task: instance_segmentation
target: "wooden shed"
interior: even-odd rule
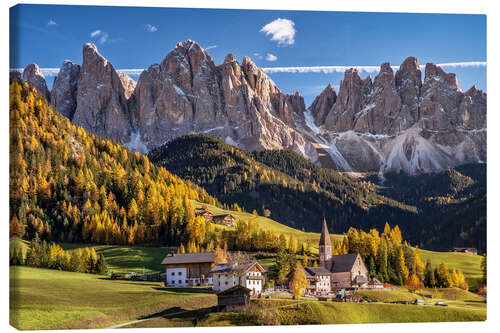
[[[235,286],[225,290],[217,294],[218,304],[218,310],[224,312],[240,312],[244,311],[249,304],[250,300],[250,296],[251,290],[247,288],[240,285]]]

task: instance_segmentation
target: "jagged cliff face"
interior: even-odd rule
[[[77,92],[79,83],[80,71],[80,66],[68,60],[66,60],[61,67],[57,76],[55,77],[51,95],[51,103],[56,107],[57,111],[68,118],[72,119],[77,106]]]
[[[25,68],[23,72],[22,77],[24,81],[30,84],[41,93],[50,101],[50,92],[47,87],[44,75],[37,64],[30,64]]]
[[[347,70],[337,92],[329,84],[307,110],[299,93],[285,95],[268,76],[246,56],[240,65],[233,55],[228,54],[222,64],[216,66],[209,54],[195,42],[188,40],[176,45],[160,64],[155,64],[142,72],[137,83],[125,74],[117,72],[92,43],[84,46],[82,67],[66,60],[54,82],[52,93],[48,91],[41,70],[33,63],[24,70],[23,79],[45,94],[60,112],[77,124],[101,136],[116,140],[137,151],[144,153],[182,135],[190,133],[206,133],[216,135],[229,143],[249,150],[272,149],[291,149],[325,166],[344,171],[404,172],[411,174],[439,171],[462,164],[486,162],[486,94],[473,87],[463,94],[454,74],[445,73],[438,65],[426,64],[423,83],[420,65],[415,57],[408,57],[395,73],[389,63],[382,64],[379,73],[372,82],[372,77],[362,78],[356,69]]]
[[[474,87],[465,93],[461,91],[455,75],[446,72],[434,64],[426,64],[424,82],[422,84],[420,66],[414,56],[406,59],[395,74],[388,63],[383,64],[372,85],[370,77],[362,79],[354,68],[347,71],[341,84],[337,98],[328,111],[321,105],[313,103],[308,111],[315,118],[308,123],[310,131],[316,134],[314,138],[330,155],[337,169],[347,171],[378,171],[382,174],[388,172],[402,172],[413,174],[438,171],[467,163],[480,163],[486,161],[486,95]]]
[[[186,41],[178,44],[159,65],[153,65],[141,74],[131,100],[135,138],[140,138],[140,143],[149,149],[157,147],[174,138],[187,133],[209,133],[220,137],[228,142],[249,150],[262,149],[292,149],[315,160],[315,151],[308,141],[298,132],[292,128],[295,113],[303,113],[305,106],[301,95],[284,95],[269,77],[246,56],[240,66],[233,55],[228,55],[222,64],[217,67],[206,51],[193,41]]]
[[[99,54],[95,45],[89,43],[84,46],[83,51],[83,62],[81,67],[76,100],[76,109],[73,117],[72,122],[83,127],[88,130],[101,136],[116,140],[123,143],[129,140],[131,132],[130,116],[124,87],[118,74],[110,63],[103,57]]]

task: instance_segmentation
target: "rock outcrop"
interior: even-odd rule
[[[77,105],[77,93],[80,75],[80,66],[66,59],[62,65],[57,76],[55,77],[51,93],[51,102],[61,114],[71,119],[73,118]]]
[[[24,69],[22,77],[24,81],[30,84],[47,98],[48,101],[50,101],[50,93],[47,87],[44,75],[37,64],[30,64]]]
[[[327,112],[318,107],[319,95],[309,110],[323,110],[313,112],[315,126],[310,126],[310,134],[329,153],[337,169],[347,171],[378,171],[382,174],[388,172],[402,172],[413,174],[439,171],[466,163],[483,163],[486,159],[486,94],[474,87],[463,93],[458,84],[455,74],[447,73],[438,66],[428,63],[425,68],[425,76],[422,84],[420,66],[416,58],[410,56],[401,65],[395,75],[389,63],[383,63],[372,85],[370,77],[362,79],[356,69],[347,70],[341,83],[337,99]]]
[[[99,53],[94,44],[88,43],[83,47],[83,60],[80,72],[80,77],[77,92],[77,106],[72,119],[72,122],[83,127],[88,130],[101,136],[116,140],[123,143],[128,141],[132,132],[127,100],[122,82],[118,74],[110,63],[103,57]]]

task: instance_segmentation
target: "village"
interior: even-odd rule
[[[264,297],[269,298],[271,294],[290,297],[294,299],[298,296],[292,294],[294,269],[287,276],[288,283],[284,285],[277,285],[273,288],[266,288],[267,284],[269,267],[261,265],[258,261],[243,253],[236,256],[237,258],[225,263],[215,263],[215,253],[169,253],[162,262],[165,268],[165,286],[170,287],[190,287],[202,286],[211,287],[218,297],[218,303],[220,310],[229,311],[240,311],[247,305],[250,297]],[[383,289],[385,285],[375,278],[369,279],[366,266],[360,254],[356,253],[341,255],[332,255],[332,245],[326,222],[324,219],[319,244],[319,267],[304,266],[305,277],[308,280],[303,292],[304,297],[315,297],[321,300],[331,299],[341,301],[350,300],[357,289]]]

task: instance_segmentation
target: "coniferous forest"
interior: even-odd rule
[[[303,230],[319,232],[322,219],[326,217],[330,231],[343,234],[351,227],[367,230],[374,228],[382,229],[387,221],[400,226],[412,243],[432,249],[447,250],[454,246],[473,246],[483,251],[486,247],[486,238],[477,235],[485,235],[486,165],[467,165],[440,173],[418,176],[408,176],[401,174],[387,174],[382,183],[377,174],[368,174],[363,178],[355,179],[334,170],[320,167],[291,151],[283,150],[268,150],[249,153],[227,144],[218,138],[201,134],[180,137],[148,153],[151,161],[166,168],[175,174],[202,186],[212,195],[222,202],[228,204],[236,203],[249,212],[254,210],[263,215],[267,215],[284,224]],[[426,231],[439,229],[444,216],[449,216],[447,227],[454,231],[453,235],[441,232],[426,236]]]
[[[31,239],[37,236],[42,240],[62,242],[84,242],[104,244],[136,244],[161,242],[174,245],[192,240],[202,244],[210,226],[201,218],[195,218],[194,209],[191,199],[216,205],[217,201],[198,186],[180,179],[163,168],[154,166],[147,157],[131,151],[113,141],[98,137],[73,124],[59,113],[31,86],[14,78],[10,87],[10,235]]]

